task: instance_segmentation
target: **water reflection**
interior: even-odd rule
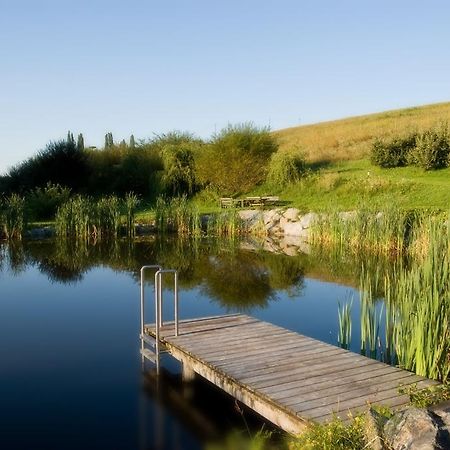
[[[281,434],[279,430],[264,422],[250,410],[208,382],[199,377],[188,383],[183,382],[180,373],[173,373],[168,370],[162,370],[158,377],[154,368],[147,368],[142,377],[143,394],[153,401],[149,405],[143,401],[140,420],[140,448],[157,450],[193,448],[194,442],[203,443],[199,448],[222,448],[223,443],[229,441],[231,436],[240,434],[247,438],[256,435],[262,428],[273,433],[273,441],[280,439]],[[190,430],[192,442],[187,446],[183,432],[184,428]]]
[[[303,285],[305,259],[258,251],[242,250],[240,241],[183,240],[167,239],[159,239],[102,241],[95,244],[89,244],[84,241],[68,240],[53,240],[9,243],[2,252],[7,254],[1,258],[12,273],[19,273],[29,266],[34,266],[52,282],[67,284],[80,283],[91,269],[101,266],[106,266],[118,272],[129,273],[137,282],[140,267],[151,262],[157,262],[163,266],[178,269],[181,288],[186,289],[200,286],[203,293],[221,305],[230,308],[245,310],[255,307],[266,307],[269,301],[276,299],[279,292],[284,291],[290,295],[300,295]],[[149,273],[146,278],[150,284],[153,280],[153,276]]]

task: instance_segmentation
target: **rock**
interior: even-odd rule
[[[283,217],[285,218],[289,221],[296,221],[298,218],[299,214],[299,210],[296,208],[289,208],[283,213]]]
[[[146,235],[156,233],[156,226],[153,224],[136,224],[135,227],[135,231],[136,235],[140,236],[141,235]]]
[[[279,224],[280,229],[281,229],[283,233],[284,231],[284,229],[287,223],[289,223],[288,219],[282,216],[280,219]]]
[[[32,239],[41,239],[51,237],[55,235],[55,228],[50,226],[45,226],[47,227],[35,228],[34,228],[25,233],[26,236]]]
[[[249,227],[262,220],[262,215],[261,211],[255,210],[243,210],[238,212],[238,215],[240,219],[247,223]]]
[[[450,448],[443,443],[442,433],[443,431],[435,418],[433,413],[423,409],[411,407],[403,411],[396,413],[392,418],[388,420],[383,429],[383,432],[386,445],[392,450],[442,450]]]
[[[270,210],[268,211],[264,211],[263,214],[263,220],[265,225],[271,224],[272,226],[279,222],[281,215],[279,211],[280,210]]]
[[[309,235],[309,231],[306,229],[304,229],[301,222],[289,222],[285,225],[284,230],[285,237],[286,236],[297,236],[302,238],[305,240]]]
[[[314,213],[309,213],[300,217],[299,222],[304,229],[309,229],[319,218],[318,214]]]
[[[343,211],[345,212],[340,212],[338,215],[340,219],[344,221],[353,220],[356,218],[357,214],[357,212],[355,211]]]
[[[297,256],[299,252],[299,248],[296,246],[287,246],[282,252],[288,256]]]
[[[373,409],[372,408],[366,412],[365,419],[364,432],[368,450],[383,450],[383,445],[382,430],[388,418],[386,418]]]

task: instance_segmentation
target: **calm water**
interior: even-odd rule
[[[189,389],[181,384],[178,364],[166,356],[164,360],[165,371],[158,393],[151,365],[142,371],[139,353],[139,269],[144,264],[155,263],[180,270],[180,318],[186,318],[242,311],[259,318],[335,345],[338,331],[337,305],[353,296],[353,318],[356,324],[359,319],[358,292],[352,287],[357,285],[358,262],[342,257],[297,256],[292,257],[251,250],[242,250],[241,242],[217,241],[197,242],[149,239],[130,243],[123,241],[99,245],[90,245],[51,241],[0,246],[0,449],[51,449],[74,448],[143,449],[204,449],[213,440],[221,441],[233,430],[259,429],[264,424],[247,409],[240,412],[232,400],[204,381],[198,380]],[[172,318],[171,292],[166,292],[165,317]],[[149,314],[146,321],[152,321],[153,304],[150,295],[151,279],[149,275]],[[353,334],[352,350],[359,351],[359,337],[357,329]]]

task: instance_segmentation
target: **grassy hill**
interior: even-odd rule
[[[400,135],[412,129],[422,130],[430,127],[442,121],[450,121],[450,102],[389,111],[380,113],[348,118],[327,122],[284,129],[275,132],[280,142],[280,151],[287,151],[299,148],[304,152],[310,162],[332,162],[367,158],[370,150],[371,143],[375,137],[387,137],[395,135]]]
[[[280,141],[280,151],[303,152],[311,168],[310,174],[297,184],[283,189],[277,189],[267,186],[261,186],[253,193],[276,193],[289,204],[303,210],[352,209],[365,205],[382,208],[393,206],[404,208],[423,208],[448,210],[450,206],[450,169],[427,171],[414,167],[383,169],[372,165],[369,160],[370,151],[373,140],[377,137],[386,137],[402,135],[413,129],[424,130],[444,121],[450,122],[450,102],[403,109],[280,130],[275,132]]]

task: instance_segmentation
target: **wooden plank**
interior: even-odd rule
[[[273,388],[268,390],[272,398],[282,401],[295,395],[308,394],[312,392],[316,394],[317,396],[329,388],[337,387],[345,391],[348,386],[353,386],[359,383],[370,383],[377,384],[398,379],[403,376],[408,377],[412,377],[416,376],[408,372],[402,373],[387,371],[386,368],[382,368],[377,371],[364,372],[348,378],[336,378],[318,383],[314,383],[305,385],[301,382],[298,382],[297,385],[292,386],[288,389],[283,389],[279,387]]]

